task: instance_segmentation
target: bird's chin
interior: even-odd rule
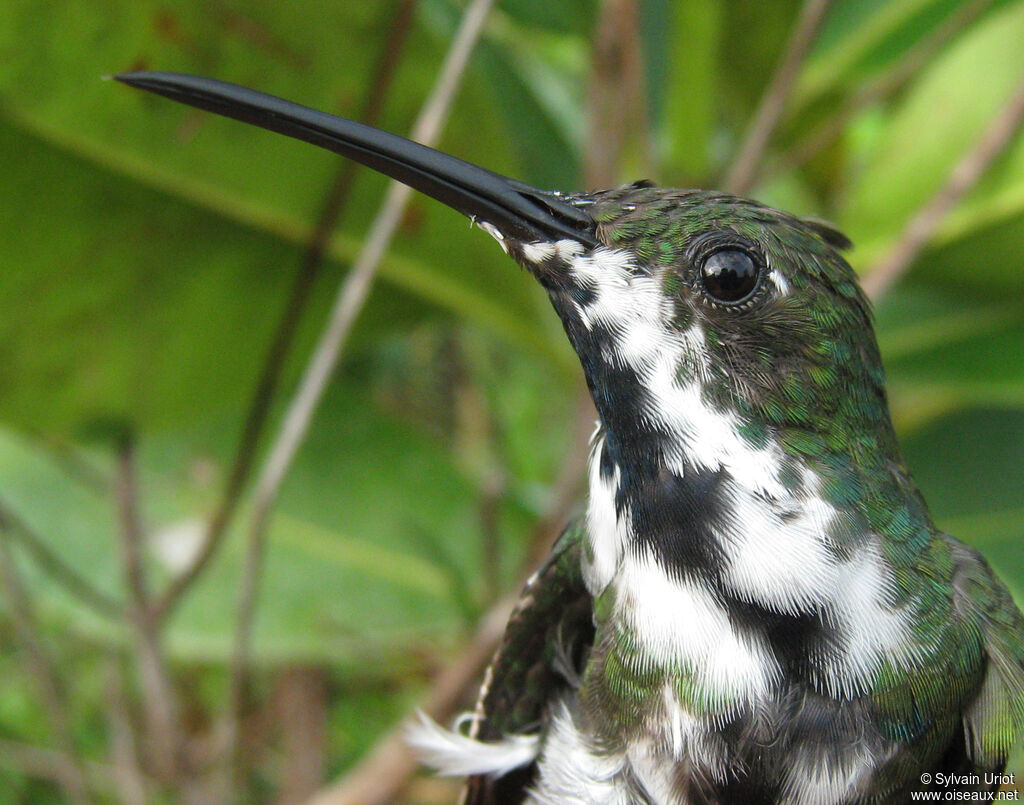
[[[579,283],[575,277],[572,268],[575,261],[590,255],[594,250],[579,242],[568,239],[549,242],[526,242],[507,238],[500,242],[505,252],[524,268],[551,294],[576,295],[583,290],[576,287]]]

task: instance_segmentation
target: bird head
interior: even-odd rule
[[[177,74],[144,72],[117,76],[125,83],[327,148],[393,177],[469,216],[537,279],[546,290],[579,357],[602,421],[609,462],[656,468],[667,461],[709,469],[748,460],[770,443],[790,454],[821,455],[853,448],[895,450],[884,392],[884,380],[867,302],[840,250],[850,244],[827,224],[795,217],[748,200],[706,191],[662,189],[644,182],[584,195],[544,191],[386,132],[224,82]]]

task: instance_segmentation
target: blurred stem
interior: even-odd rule
[[[121,525],[120,538],[122,553],[122,568],[129,599],[125,614],[133,639],[132,649],[138,675],[148,735],[151,742],[150,759],[155,775],[167,785],[175,785],[178,777],[181,743],[177,698],[162,649],[160,626],[151,609],[142,550],[143,532],[139,517],[134,444],[129,437],[119,446],[117,458],[116,496]]]
[[[480,618],[475,634],[454,659],[435,678],[419,709],[439,723],[445,723],[453,717],[470,689],[476,685],[498,646],[517,596],[536,566],[544,559],[568,518],[572,506],[578,496],[581,476],[586,463],[587,447],[596,414],[587,389],[582,387],[578,396],[572,442],[555,483],[550,504],[532,532],[528,542],[531,559],[528,570],[515,588],[516,594],[501,599]],[[307,805],[382,805],[393,800],[406,786],[417,768],[417,760],[403,738],[413,720],[411,716],[380,739],[370,751],[338,782],[325,788],[312,798]]]
[[[149,607],[147,587],[142,556],[142,529],[137,508],[138,503],[137,498],[138,492],[135,474],[134,442],[127,440],[118,449],[118,469],[116,483],[116,493],[122,532],[122,545],[125,574],[129,598],[134,608],[148,612]]]
[[[637,0],[604,0],[595,30],[592,48],[587,117],[590,122],[584,164],[584,183],[589,188],[604,188],[616,185],[624,154],[631,142],[640,142],[643,148],[642,160],[645,164],[644,174],[651,174],[645,84],[638,4]]]
[[[886,255],[862,277],[862,287],[869,297],[876,302],[894,282],[903,275],[931,239],[946,216],[980,179],[991,164],[1008,146],[1024,121],[1024,79],[1022,79],[1007,102],[999,111],[971,149],[965,154],[949,175],[946,182],[932,198],[909,222]]]
[[[60,751],[49,755],[55,777],[60,784],[68,801],[77,805],[87,805],[89,798],[87,794],[85,773],[75,753],[70,721],[70,710],[56,668],[41,640],[42,631],[37,621],[30,601],[14,561],[6,522],[0,517],[0,578],[7,601],[7,608],[21,647],[19,655],[23,660],[27,676],[36,687]]]
[[[125,683],[116,659],[111,659],[107,667],[106,694],[106,711],[112,758],[112,778],[120,799],[126,805],[145,805],[147,799],[146,790],[146,776],[139,765],[137,736],[133,725],[129,706],[124,695]]]
[[[293,460],[308,431],[309,426],[356,318],[365,302],[380,262],[398,226],[412,192],[404,185],[391,182],[384,202],[372,225],[362,252],[338,292],[330,317],[285,414],[283,422],[264,462],[254,495],[253,513],[248,534],[245,564],[239,591],[239,603],[232,663],[226,734],[226,745],[232,768],[238,770],[241,759],[238,755],[238,724],[243,705],[256,603],[258,598],[270,516]],[[494,0],[474,0],[467,8],[433,90],[413,128],[411,138],[428,145],[436,143],[474,46]]]
[[[199,551],[189,567],[174,580],[156,606],[156,618],[163,621],[212,560],[225,536],[252,470],[259,441],[264,431],[285,362],[317,276],[324,262],[331,235],[348,205],[358,164],[350,160],[342,159],[321,205],[321,211],[304,253],[281,318],[263,362],[263,367],[252,398],[237,450],[220,503],[211,518]],[[397,0],[389,27],[390,35],[382,51],[362,107],[354,118],[371,126],[379,119],[406,42],[417,0]]]
[[[803,139],[783,155],[775,164],[761,171],[761,178],[789,171],[807,162],[838,138],[845,130],[850,118],[867,107],[895,94],[956,36],[973,22],[992,0],[975,0],[960,7],[942,24],[900,57],[890,70],[872,81],[862,85],[839,111],[824,121]]]
[[[321,667],[292,666],[282,670],[277,677],[273,711],[281,737],[281,776],[276,805],[295,805],[308,799],[322,784],[326,762],[328,687],[327,672]]]
[[[755,183],[766,150],[777,127],[796,82],[800,69],[830,5],[832,0],[806,0],[802,8],[782,57],[770,82],[762,97],[757,110],[745,136],[744,141],[723,182],[723,188],[726,192],[742,195],[748,192]]]
[[[34,563],[71,595],[103,617],[118,620],[123,616],[121,604],[95,587],[84,577],[64,561],[47,544],[45,540],[13,511],[4,501],[0,499],[0,518],[8,527],[8,538],[19,543],[29,555]]]

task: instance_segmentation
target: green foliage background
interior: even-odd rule
[[[217,500],[262,361],[337,160],[313,148],[128,90],[99,77],[135,68],[165,69],[216,76],[348,116],[358,112],[388,31],[393,3],[371,0],[322,2],[9,0],[0,11],[0,501],[100,589],[123,597],[112,496],[69,469],[83,462],[102,476],[112,473],[112,439],[130,430],[139,442],[143,510],[152,575],[165,581],[175,571],[167,540],[193,532]],[[413,702],[429,668],[453,653],[496,592],[519,578],[531,524],[544,512],[569,441],[579,371],[544,296],[481,233],[432,200],[413,202],[273,519],[254,647],[263,671],[310,664],[331,669],[330,772],[340,772]],[[802,73],[752,197],[838,223],[857,244],[849,259],[860,269],[874,264],[1013,92],[1024,70],[1024,1],[836,0]],[[1024,138],[1018,136],[876,311],[903,448],[941,527],[983,549],[1020,600],[1024,592]],[[626,164],[649,166],[661,184],[714,187],[727,167],[790,32],[798,3],[748,0],[649,0],[642,5],[648,120]],[[447,128],[441,149],[543,187],[580,188],[595,3],[505,0],[491,19]],[[63,668],[72,670],[76,738],[97,756],[103,753],[101,658],[125,644],[121,628],[98,618],[21,553],[18,557]],[[247,511],[225,549],[170,623],[167,646],[178,673],[196,680],[197,710],[222,697]],[[275,411],[280,412],[381,197],[383,178],[361,169],[292,351]],[[449,0],[422,0],[379,126],[406,133],[436,74],[463,5]],[[795,144],[962,13],[972,17],[896,91],[854,113],[835,142],[802,167],[787,168],[783,158]],[[0,620],[0,735],[47,744],[36,701]],[[500,563],[495,574],[481,539],[481,505],[497,472],[504,481],[495,528]],[[0,763],[0,801],[50,801],[52,792]]]

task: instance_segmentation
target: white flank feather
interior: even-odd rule
[[[442,776],[460,776],[488,774],[498,777],[534,761],[539,753],[539,735],[508,735],[499,741],[487,742],[469,738],[455,731],[443,728],[422,712],[418,712],[418,722],[409,726],[406,736],[406,743],[412,747],[424,764],[433,768]]]

